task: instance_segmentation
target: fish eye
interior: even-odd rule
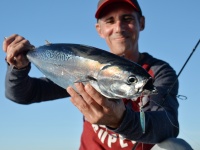
[[[129,76],[128,79],[128,84],[136,83],[137,82],[137,78],[136,77],[132,75],[133,76]]]

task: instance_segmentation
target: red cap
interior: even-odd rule
[[[137,11],[138,11],[141,16],[142,16],[142,12],[140,7],[137,1],[138,0],[99,0],[97,7],[97,10],[95,16],[98,20],[99,18],[101,13],[104,8],[109,5],[116,2],[123,2],[129,4]]]

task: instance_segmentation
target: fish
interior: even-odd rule
[[[81,82],[84,84],[88,83],[104,96],[111,99],[127,99],[134,100],[142,94],[147,95],[156,94],[157,91],[155,86],[153,84],[153,80],[146,70],[139,65],[125,58],[116,55],[104,50],[94,47],[86,45],[69,43],[48,43],[47,45],[43,45],[36,48],[34,50],[28,51],[27,56],[28,60],[36,66],[45,76],[56,84],[65,89],[69,86],[73,87],[77,91],[76,86],[75,88],[74,83]]]

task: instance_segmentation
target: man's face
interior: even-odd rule
[[[127,4],[117,3],[104,10],[102,17],[101,17],[96,25],[96,28],[100,36],[105,39],[109,47],[111,52],[117,55],[121,56],[125,54],[129,54],[131,52],[138,51],[138,43],[139,33],[144,27],[144,18],[142,17],[138,17],[138,15],[136,11],[130,6]]]

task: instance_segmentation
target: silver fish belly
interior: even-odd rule
[[[126,59],[115,55],[106,51],[93,47],[83,45],[75,44],[59,44],[50,44],[38,47],[34,50],[27,53],[27,57],[45,76],[51,80],[56,84],[66,89],[68,86],[72,86],[76,90],[74,86],[75,82],[89,83],[99,92],[107,98],[118,99],[124,98],[134,100],[144,91],[144,93],[153,94],[157,92],[153,84],[151,77],[142,67],[137,64]]]

